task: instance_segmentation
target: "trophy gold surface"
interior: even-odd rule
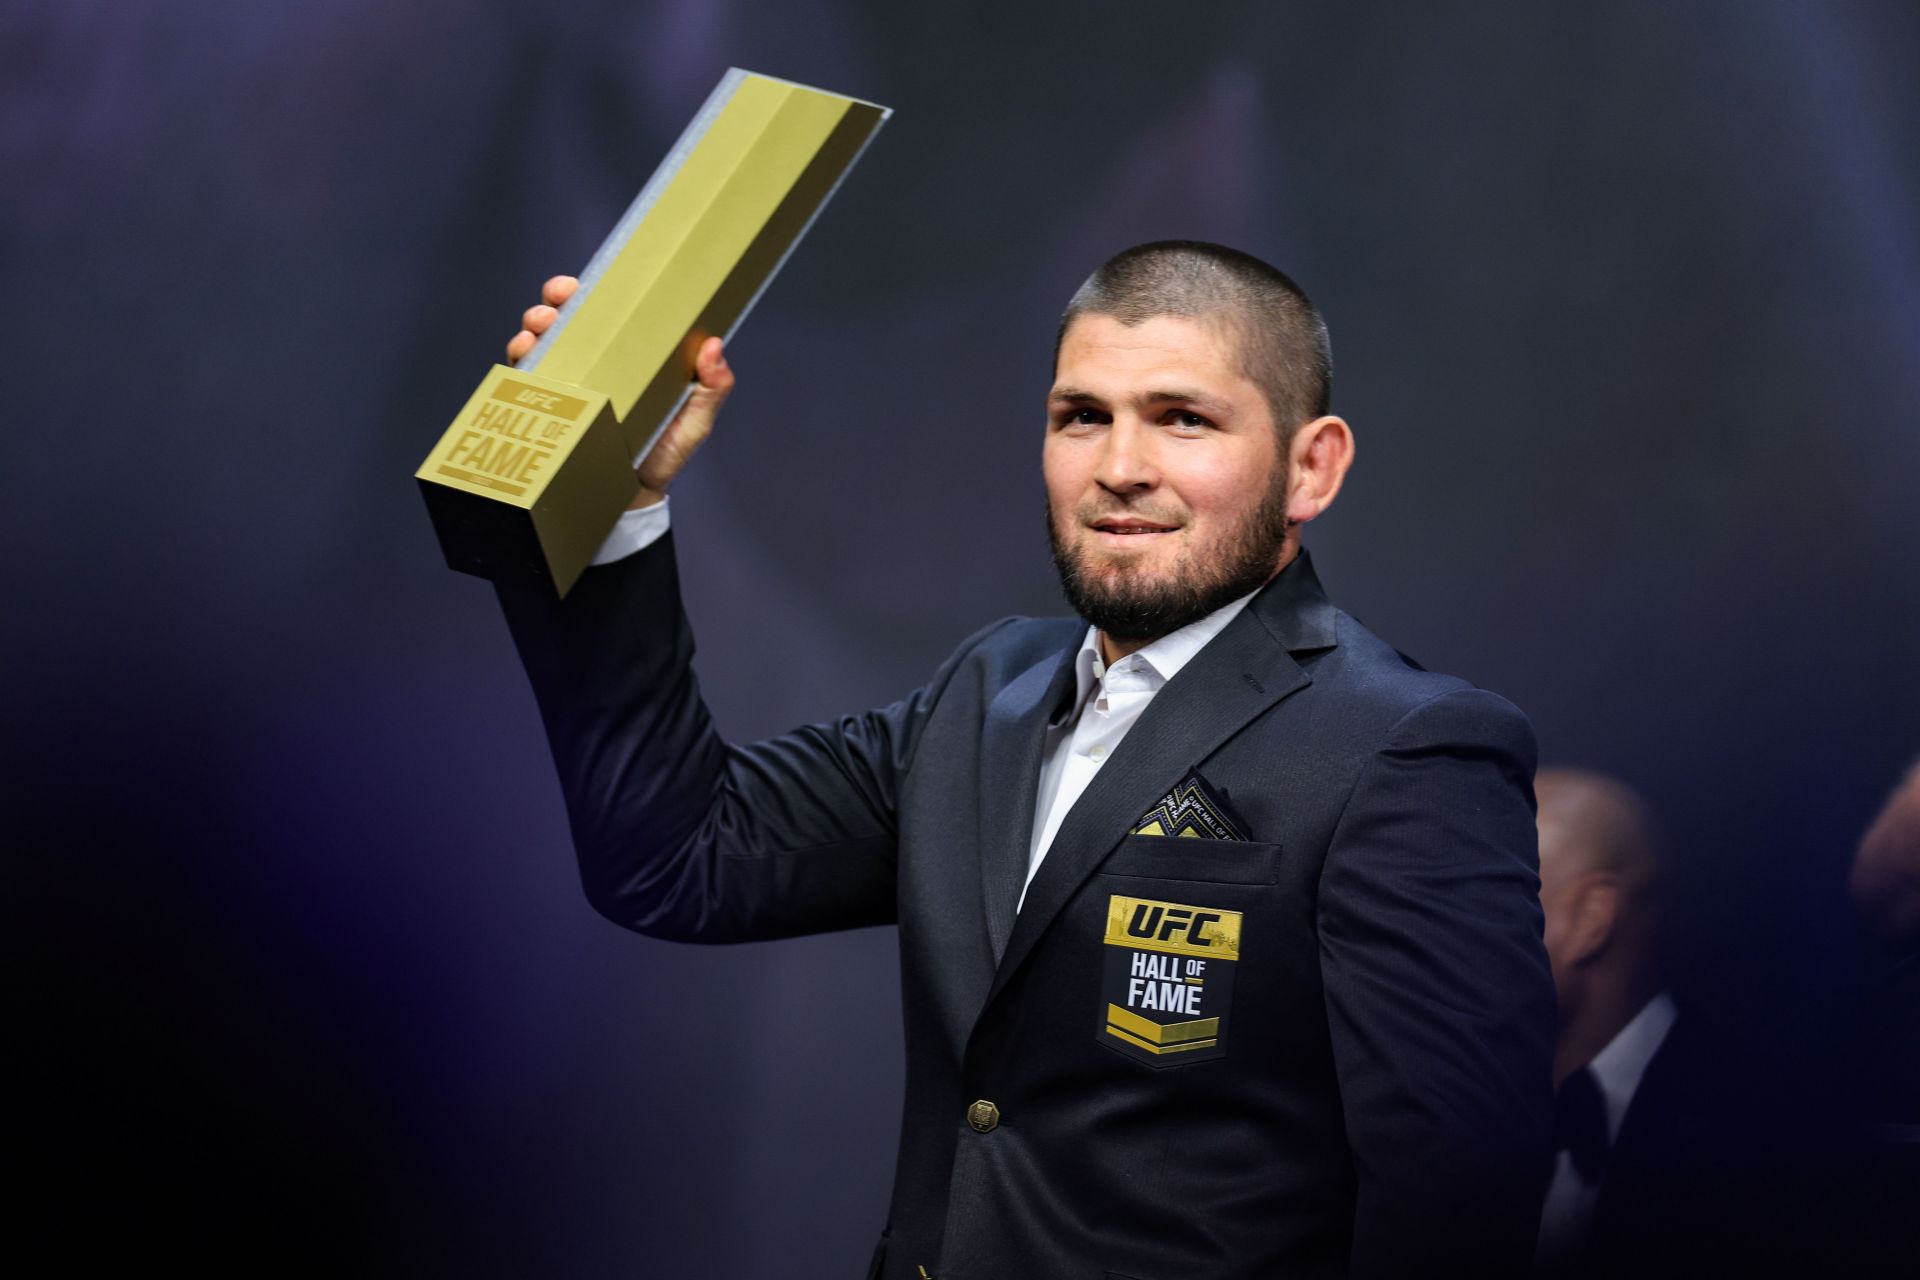
[[[694,354],[708,335],[731,335],[889,114],[885,107],[736,69],[729,71],[581,274],[579,289],[519,366],[494,365],[416,473],[447,562],[456,569],[499,581],[546,582],[564,596],[638,490],[633,470],[692,388]]]

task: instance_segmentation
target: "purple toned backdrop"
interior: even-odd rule
[[[488,589],[443,569],[409,474],[549,273],[580,265],[726,65],[741,65],[886,101],[899,112],[734,347],[743,389],[674,502],[704,678],[724,727],[747,736],[897,697],[984,619],[1060,608],[1044,554],[1036,461],[1052,324],[1071,287],[1111,250],[1162,235],[1228,239],[1294,272],[1328,313],[1359,469],[1310,542],[1335,598],[1423,661],[1509,694],[1534,716],[1546,759],[1611,768],[1648,790],[1676,833],[1682,989],[1840,1072],[1863,957],[1840,887],[1850,845],[1920,740],[1920,519],[1910,490],[1920,466],[1920,22],[1907,4],[1528,5],[695,3],[68,3],[16,4],[0,17],[0,258],[8,285],[4,732],[15,1038],[38,1223],[75,1259],[107,1249],[234,1259],[264,1248],[362,1275],[856,1275],[884,1215],[900,1087],[898,992],[888,931],[705,952],[622,935],[581,900],[542,737]]]

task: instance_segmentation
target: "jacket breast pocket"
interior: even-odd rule
[[[1099,868],[1103,874],[1218,884],[1270,885],[1276,882],[1281,846],[1276,844],[1153,835],[1128,835]]]
[[[1096,1043],[1144,1066],[1161,1069],[1218,1060],[1228,1054],[1235,977],[1242,951],[1245,924],[1276,883],[1280,845],[1181,837],[1127,836],[1100,867],[1100,985]]]

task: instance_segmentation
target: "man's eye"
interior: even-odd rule
[[[1090,408],[1082,408],[1071,411],[1063,420],[1064,425],[1098,425],[1105,422],[1105,416],[1101,411]]]
[[[1174,424],[1183,428],[1195,430],[1203,430],[1209,428],[1213,425],[1210,420],[1196,413],[1190,411],[1174,410],[1169,413],[1168,420]]]

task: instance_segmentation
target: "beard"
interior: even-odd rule
[[[1283,473],[1256,507],[1207,544],[1191,547],[1158,576],[1149,576],[1138,566],[1123,563],[1101,566],[1090,562],[1094,553],[1084,545],[1067,545],[1050,508],[1048,526],[1053,562],[1068,602],[1079,615],[1113,640],[1132,642],[1153,641],[1194,622],[1265,584],[1273,575],[1290,526],[1287,517],[1287,475]],[[1076,529],[1085,529],[1092,519],[1128,510],[1124,508],[1076,511]]]

